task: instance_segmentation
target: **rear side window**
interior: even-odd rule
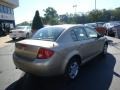
[[[45,27],[39,30],[33,35],[32,39],[35,39],[49,41],[55,41],[60,35],[64,30],[64,28],[60,27]]]
[[[72,29],[71,34],[71,36],[74,41],[77,41],[78,40],[76,36],[74,31]]]
[[[87,35],[86,34],[86,33],[83,28],[77,28],[73,29],[73,30],[75,34],[74,37],[72,35],[73,40],[77,41],[76,40],[76,37],[78,41],[80,41],[88,39]]]
[[[95,30],[91,28],[86,27],[83,29],[85,29],[87,34],[89,38],[94,38],[92,37],[96,38],[95,37],[97,38],[97,34],[98,35],[96,31]]]

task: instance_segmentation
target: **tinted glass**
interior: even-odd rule
[[[87,36],[83,28],[75,28],[74,31],[76,36],[79,41],[84,40],[88,39],[87,38]]]
[[[12,7],[11,9],[11,14],[14,14]]]
[[[23,26],[19,26],[14,29],[25,29],[25,27]]]
[[[0,5],[0,12],[2,12],[2,5]]]
[[[97,38],[97,34],[98,35],[96,31],[95,30],[91,28],[85,27],[86,32],[89,38],[94,38],[92,37],[96,38],[95,37]]]
[[[0,12],[4,13],[3,12],[3,5],[0,5]]]
[[[71,34],[71,36],[74,41],[77,41],[78,40],[76,36],[74,31],[72,29]]]
[[[12,14],[10,12],[10,8],[8,8],[8,14]]]
[[[6,8],[7,7],[3,6],[3,13],[6,13]]]
[[[63,31],[64,29],[60,27],[46,27],[44,28],[43,28],[36,32],[35,35],[33,35],[32,39],[44,40],[49,41],[55,41],[60,35]]]
[[[8,9],[5,5],[4,8],[5,13],[8,13]]]

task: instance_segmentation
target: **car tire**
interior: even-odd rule
[[[79,58],[75,57],[73,58],[69,61],[69,62],[66,67],[65,74],[66,75],[64,75],[67,80],[73,80],[77,79],[80,73],[80,67]]]
[[[17,38],[12,38],[13,41],[17,40],[15,39]]]
[[[107,52],[108,45],[109,44],[105,43],[103,49],[102,54],[101,52],[102,56],[106,56]]]
[[[26,34],[26,39],[29,38],[29,33]]]

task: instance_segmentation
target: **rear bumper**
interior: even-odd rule
[[[26,72],[39,76],[49,76],[60,75],[64,73],[64,71],[62,69],[62,64],[61,66],[62,63],[57,62],[50,60],[45,60],[41,61],[37,59],[33,60],[34,61],[29,61],[21,58],[17,56],[14,54],[13,55],[13,59],[14,63],[16,66],[18,68],[24,71],[25,72]]]
[[[20,33],[16,35],[15,35],[11,33],[9,34],[10,38],[25,38],[26,36],[26,34],[24,33]]]

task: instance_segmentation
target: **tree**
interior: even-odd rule
[[[83,24],[89,22],[88,16],[84,14],[70,14],[72,13],[69,14],[67,13],[63,15],[60,15],[60,23],[63,22],[61,23],[74,24]]]
[[[116,8],[113,12],[113,14],[114,20],[119,21],[120,19],[120,7]]]
[[[88,15],[91,20],[91,22],[94,22],[101,21],[102,16],[102,12],[99,10],[93,10],[91,11],[90,11],[89,15]]]
[[[49,7],[43,11],[45,12],[44,16],[47,22],[47,24],[53,25],[58,24],[58,16],[57,12],[54,8],[50,7]]]
[[[39,12],[38,9],[35,13],[35,15],[33,19],[32,26],[32,31],[35,32],[39,29],[43,27],[43,25],[40,15],[39,17]]]
[[[103,15],[104,21],[106,21],[107,22],[111,20],[112,14],[112,10],[107,10],[103,9]]]

